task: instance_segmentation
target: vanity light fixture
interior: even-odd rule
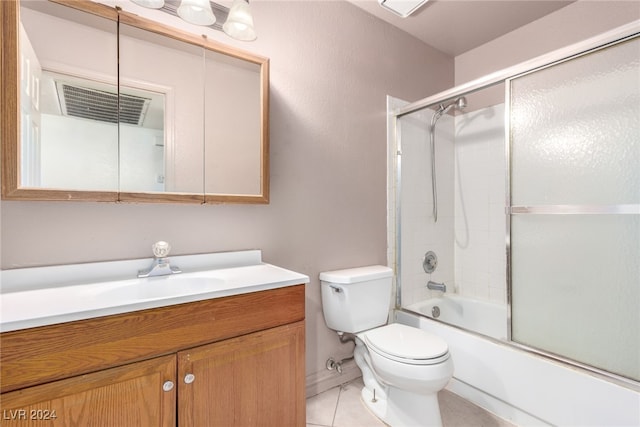
[[[187,22],[197,25],[209,26],[216,22],[216,18],[212,10],[209,0],[182,0],[180,5],[177,9],[178,16]]]
[[[243,41],[252,41],[256,39],[256,34],[248,0],[235,0],[230,9],[224,6],[209,0],[130,0],[134,3],[147,8],[157,9],[175,16],[179,17],[185,21],[197,25],[206,26],[219,31],[223,31],[232,38]]]
[[[244,41],[252,41],[256,39],[256,35],[253,23],[253,20],[248,1],[244,0],[235,0],[229,12],[227,20],[223,26],[223,31],[228,35],[233,38]]]

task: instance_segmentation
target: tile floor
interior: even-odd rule
[[[362,379],[358,378],[352,382],[339,386],[307,399],[307,427],[385,427],[384,423],[372,415],[361,400],[360,391],[363,386]],[[439,395],[441,411],[444,427],[515,427],[515,425],[488,412],[444,389]]]

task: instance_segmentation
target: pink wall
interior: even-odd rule
[[[262,249],[265,261],[304,273],[312,278],[307,290],[307,375],[323,371],[328,356],[344,357],[351,347],[339,344],[336,334],[327,329],[322,318],[318,274],[324,270],[386,262],[386,94],[412,101],[451,87],[453,83],[453,59],[345,2],[285,1],[252,2],[259,39],[252,43],[235,42],[218,32],[209,36],[268,57],[271,61],[271,203],[265,206],[128,204],[59,202],[1,202],[2,269],[10,268],[144,257],[150,256],[150,245],[157,240],[169,240],[175,255],[252,248]],[[131,8],[132,2],[121,2],[122,7]]]
[[[636,20],[640,19],[640,2],[636,0],[579,0],[555,12],[474,49],[457,56],[455,60],[455,84],[459,85],[475,79],[563,47],[573,44]]]

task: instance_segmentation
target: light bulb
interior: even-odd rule
[[[210,5],[209,0],[182,0],[180,5],[177,10],[178,16],[187,22],[192,24],[205,26],[212,25],[216,20]]]
[[[243,41],[251,41],[256,39],[256,34],[253,23],[253,19],[248,2],[244,0],[234,0],[234,2],[230,9],[228,17],[223,26],[224,32],[235,39]]]

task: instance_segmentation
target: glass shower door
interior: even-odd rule
[[[636,37],[510,80],[510,192],[511,338],[514,342],[640,382],[640,38]]]

